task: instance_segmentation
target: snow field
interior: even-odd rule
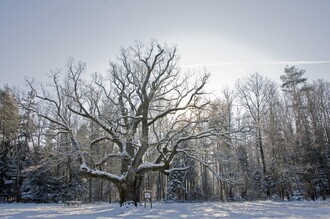
[[[297,218],[301,219],[314,218],[319,218],[323,219],[330,218],[330,201],[318,201],[314,202],[310,201],[294,202],[257,201],[259,202],[245,202],[223,203],[216,202],[202,203],[166,203],[158,202],[154,203],[153,208],[140,206],[136,208],[135,206],[123,207],[119,207],[118,203],[110,204],[103,203],[99,204],[84,204],[80,207],[64,207],[57,204],[0,204],[0,219],[7,219],[30,218],[52,218],[56,219],[65,218],[76,218],[85,219],[89,218],[104,219],[113,219],[126,218],[130,219],[145,218],[161,219],[168,218],[232,218],[243,218],[247,219],[256,218],[260,219],[273,218]]]

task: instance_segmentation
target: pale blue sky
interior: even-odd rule
[[[151,39],[157,39],[161,42],[177,45],[184,71],[190,66],[194,70],[203,68],[194,66],[206,65],[212,75],[209,87],[214,90],[233,85],[235,80],[251,73],[258,72],[277,81],[283,72],[285,64],[295,64],[300,68],[306,69],[309,79],[322,78],[330,80],[330,1],[325,0],[172,0],[11,0],[0,0],[0,85],[23,86],[25,76],[31,76],[43,81],[48,71],[63,67],[70,56],[87,63],[88,72],[103,72],[107,69],[109,60],[116,57],[121,46],[127,47],[137,40],[147,42]],[[325,63],[318,63],[318,61],[329,61]],[[306,61],[303,63],[295,61]]]

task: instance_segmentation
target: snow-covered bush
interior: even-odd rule
[[[300,190],[297,190],[293,191],[290,197],[291,200],[294,201],[300,201],[304,200],[304,198],[303,194]]]

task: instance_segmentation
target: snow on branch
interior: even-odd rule
[[[94,177],[103,178],[110,181],[114,183],[120,183],[124,180],[125,176],[121,175],[122,176],[119,176],[105,172],[106,171],[101,171],[97,169],[94,170],[88,167],[84,161],[80,166],[80,172],[86,175]]]
[[[139,165],[137,169],[137,173],[143,173],[149,171],[160,171],[166,169],[167,165],[165,164],[160,164],[149,162],[144,162]]]
[[[174,168],[167,170],[163,171],[166,173],[170,173],[174,171],[186,171],[191,167],[189,166],[185,167],[179,168]]]

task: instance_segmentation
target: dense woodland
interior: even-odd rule
[[[304,76],[305,71],[294,66],[287,66],[283,71],[280,85],[255,72],[237,81],[235,85],[223,90],[221,95],[216,97],[206,93],[204,88],[209,76],[207,72],[203,72],[198,76],[179,70],[176,48],[154,42],[145,45],[138,42],[131,47],[121,50],[118,59],[110,63],[108,74],[89,74],[84,63],[69,59],[66,69],[52,72],[49,81],[43,84],[27,79],[26,92],[16,91],[5,85],[0,91],[0,201],[53,202],[67,200],[80,200],[86,202],[108,202],[119,201],[121,205],[132,200],[135,204],[141,201],[142,190],[152,190],[154,200],[181,201],[235,201],[265,199],[292,200],[313,199],[324,199],[330,195],[330,83],[324,80],[310,81]]]

